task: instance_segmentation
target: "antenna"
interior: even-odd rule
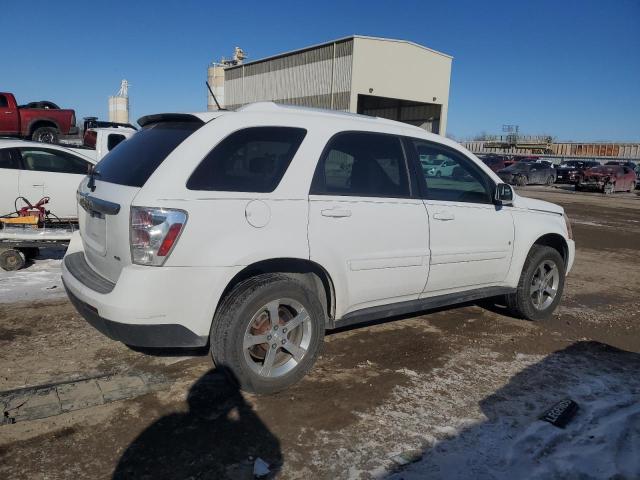
[[[219,103],[217,99],[210,86],[208,81],[205,81],[206,84],[208,89],[212,96],[219,111],[220,110],[228,110],[225,108],[221,108]]]

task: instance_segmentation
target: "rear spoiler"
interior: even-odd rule
[[[203,125],[205,122],[201,119],[196,116],[191,114],[179,113],[164,113],[162,114],[154,114],[141,117],[138,121],[138,124],[142,127],[157,123],[170,122],[195,123]]]

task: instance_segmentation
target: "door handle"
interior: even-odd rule
[[[44,184],[32,184],[32,187],[44,187]]]
[[[434,219],[436,219],[444,221],[454,220],[455,219],[455,215],[454,214],[450,212],[445,211],[443,212],[436,212],[434,215]]]
[[[342,209],[326,209],[321,211],[321,215],[327,217],[332,217],[336,218],[349,217],[353,214],[350,210]]]
[[[8,111],[3,112],[6,114],[11,114],[14,112]]]

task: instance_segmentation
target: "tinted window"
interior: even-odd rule
[[[8,107],[8,102],[5,96],[4,95],[0,95],[0,107]]]
[[[66,152],[45,149],[31,148],[21,148],[20,151],[25,169],[27,170],[59,173],[84,174],[88,174],[89,163],[82,159]]]
[[[189,136],[203,124],[199,122],[162,122],[149,125],[135,134],[119,147],[112,150],[99,162],[95,169],[98,179],[106,182],[136,187],[142,187],[151,175],[170,153]]]
[[[349,132],[335,136],[326,147],[325,152],[318,165],[311,190],[311,194],[318,194],[383,197],[394,197],[401,198],[410,196],[406,165],[400,139],[394,136],[373,133]]]
[[[4,149],[0,151],[0,168],[7,169],[19,169],[20,167],[18,158],[12,154],[10,149]]]
[[[235,132],[224,139],[202,160],[187,182],[187,188],[193,190],[259,192],[272,192],[278,185],[306,134],[306,130],[300,128],[282,127],[252,127]]]
[[[110,151],[127,138],[124,135],[120,134],[110,134],[108,135],[107,144],[107,150]]]
[[[427,198],[433,200],[480,203],[492,203],[491,193],[494,185],[490,180],[472,161],[456,151],[414,138],[412,142],[420,160],[423,186]],[[438,162],[430,162],[436,158]],[[431,165],[425,169],[425,164]]]

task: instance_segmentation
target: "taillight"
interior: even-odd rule
[[[163,265],[176,243],[187,221],[187,213],[183,210],[141,207],[131,207],[130,226],[130,241],[132,262],[136,264],[158,266]]]

